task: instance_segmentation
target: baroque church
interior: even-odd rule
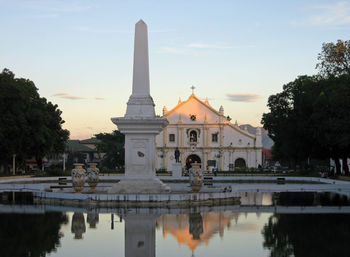
[[[180,154],[179,161],[182,165],[182,170],[185,170],[192,163],[200,163],[202,171],[212,171],[214,167],[219,170],[229,171],[233,171],[239,167],[258,168],[262,163],[262,137],[260,128],[256,129],[256,134],[251,134],[245,129],[240,129],[237,123],[233,124],[229,116],[224,116],[224,109],[221,105],[219,111],[215,110],[209,103],[208,99],[201,101],[193,92],[186,101],[179,100],[177,106],[168,111],[166,107],[163,108],[163,117],[168,119],[169,123],[160,134],[156,136],[156,169],[165,169],[172,172],[172,165],[176,163],[175,156],[175,151],[178,147]]]

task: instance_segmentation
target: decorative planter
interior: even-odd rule
[[[200,163],[192,163],[192,166],[189,171],[190,186],[191,186],[193,192],[199,192],[202,186],[203,182],[203,174],[201,170],[200,169]]]
[[[92,192],[96,190],[95,189],[98,183],[99,179],[99,169],[95,166],[98,164],[94,163],[89,163],[89,167],[87,169],[87,182],[89,185]]]
[[[81,193],[81,192],[84,188],[86,173],[85,169],[83,168],[83,164],[79,163],[75,163],[74,166],[75,166],[74,169],[73,168],[71,172],[72,178],[72,185],[76,193]]]

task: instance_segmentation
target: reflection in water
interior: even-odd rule
[[[203,232],[203,221],[202,217],[200,213],[191,213],[193,214],[189,214],[189,231],[191,235],[192,233],[192,239],[195,240],[199,240],[200,238],[200,236]]]
[[[195,253],[199,256],[231,256],[233,252],[239,256],[300,256],[349,256],[350,246],[347,241],[350,236],[350,207],[342,206],[350,204],[347,197],[329,193],[316,194],[312,193],[285,193],[271,194],[270,193],[241,193],[241,206],[196,207],[192,209],[130,208],[115,209],[115,214],[109,213],[99,214],[97,210],[90,210],[85,213],[72,213],[71,224],[64,226],[67,222],[67,216],[61,213],[29,214],[0,214],[0,256],[44,256],[49,252],[51,257],[58,256],[96,256],[96,250],[99,256],[110,256],[118,250],[122,251],[114,256],[120,256],[124,250],[125,257],[134,257],[177,256],[188,256]],[[40,212],[51,207],[32,205],[1,205],[0,212]],[[73,240],[69,230],[74,234],[74,238],[84,240]],[[62,233],[67,231],[69,236],[63,237]],[[310,214],[310,210],[316,212],[320,214]],[[105,254],[106,248],[110,250],[109,254]],[[329,211],[334,214],[322,214]],[[119,225],[114,227],[115,222]]]
[[[99,219],[99,214],[96,212],[89,212],[87,215],[87,223],[89,224],[89,228],[96,228],[97,223],[98,225]]]
[[[60,240],[63,235],[59,232],[62,224],[66,224],[68,221],[66,214],[49,212],[44,214],[0,214],[0,242],[1,256],[21,257],[38,256],[44,256],[48,253],[54,252],[60,244]]]
[[[275,204],[283,206],[316,206],[320,205],[325,206],[346,206],[350,205],[350,202],[347,196],[328,192],[321,193],[307,192],[289,193],[284,192],[274,194]]]
[[[188,214],[167,214],[160,217],[157,221],[157,225],[163,227],[163,235],[165,239],[168,233],[175,237],[179,245],[184,244],[188,246],[191,251],[194,251],[199,245],[203,243],[208,246],[210,238],[214,235],[218,233],[222,237],[224,234],[224,227],[230,228],[231,220],[237,218],[237,215],[229,211],[223,211],[221,212],[207,212],[202,214],[198,213]]]
[[[240,205],[259,206],[268,206],[272,205],[272,193],[258,192],[240,192]]]
[[[149,214],[129,214],[124,217],[125,223],[125,257],[155,257],[155,230],[156,220],[159,215]]]
[[[83,238],[82,234],[86,232],[86,230],[85,221],[83,213],[74,213],[72,218],[71,227],[71,232],[75,234],[74,240],[75,239],[81,239]]]
[[[271,251],[270,256],[299,256],[303,257],[314,256],[322,257],[341,256],[349,256],[350,248],[348,241],[350,237],[350,218],[348,214],[292,214],[274,214],[269,218],[268,222],[264,227],[262,231],[264,238],[263,246]],[[290,194],[286,193],[274,194],[275,204],[283,206],[334,206],[349,205],[349,200],[346,196],[332,193],[321,193],[319,194],[307,192]]]
[[[303,257],[316,256],[320,257],[333,256],[349,256],[350,248],[348,240],[350,237],[350,228],[349,215],[340,214],[336,215],[322,214],[313,215],[303,214],[296,215],[290,214],[275,214],[269,218],[268,222],[264,227],[262,231],[264,238],[263,246],[271,251],[270,256],[297,256]]]

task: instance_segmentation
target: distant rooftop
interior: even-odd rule
[[[79,140],[68,140],[66,147],[66,150],[70,152],[95,152],[95,150],[87,146],[80,142],[83,142]]]

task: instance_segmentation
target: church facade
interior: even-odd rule
[[[168,119],[169,123],[160,134],[156,136],[156,169],[165,169],[172,172],[172,165],[176,163],[175,156],[175,151],[177,148],[180,152],[179,160],[184,171],[189,167],[191,163],[201,163],[201,170],[210,171],[214,168],[225,171],[234,170],[240,167],[256,168],[262,164],[262,139],[260,127],[255,134],[251,134],[246,130],[240,129],[237,124],[231,123],[229,116],[225,117],[222,105],[218,111],[211,107],[207,99],[203,102],[194,94],[192,94],[186,101],[179,100],[178,104],[172,109],[168,111],[165,106],[163,109],[163,117]]]

